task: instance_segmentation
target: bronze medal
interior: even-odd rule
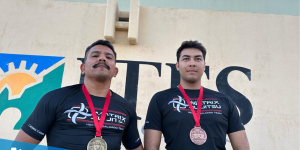
[[[207,139],[207,135],[205,131],[200,127],[194,127],[190,132],[190,138],[193,143],[197,145],[201,145],[205,143]]]
[[[87,146],[87,150],[107,150],[107,144],[103,138],[101,137],[96,137],[92,139],[91,139],[88,144]]]
[[[197,113],[195,113],[194,107],[192,105],[187,95],[181,85],[180,83],[178,86],[179,90],[180,90],[189,106],[194,118],[195,122],[196,123],[194,128],[190,131],[190,138],[193,143],[197,145],[201,145],[205,143],[207,139],[207,135],[205,131],[200,127],[200,121],[202,105],[203,95],[203,87],[201,86],[200,88],[198,100],[197,109]]]

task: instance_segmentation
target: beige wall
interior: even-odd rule
[[[206,63],[210,68],[210,79],[203,78],[203,86],[216,90],[216,79],[221,70],[230,66],[238,66],[247,68],[251,70],[251,82],[243,73],[236,71],[231,73],[228,80],[230,85],[249,99],[253,108],[253,116],[249,123],[245,125],[251,149],[260,150],[269,149],[280,150],[299,149],[299,67],[299,16],[250,13],[180,9],[145,7],[141,7],[140,11],[139,34],[139,40],[137,45],[129,45],[127,39],[127,31],[117,31],[114,45],[118,54],[118,59],[125,60],[156,62],[162,63],[162,73],[160,78],[155,67],[147,65],[140,65],[137,105],[137,114],[143,119],[137,123],[140,131],[143,125],[148,104],[153,94],[170,87],[171,69],[164,63],[176,63],[176,50],[184,40],[199,40],[208,50]],[[83,57],[85,48],[95,40],[103,38],[106,5],[75,2],[63,2],[43,0],[33,0],[29,1],[17,0],[12,1],[0,0],[0,53],[27,54],[38,55],[61,56],[65,57],[65,66],[62,86],[79,83],[80,74],[78,57]],[[15,108],[8,108],[0,115],[0,138],[13,140],[18,131],[12,128],[22,113]],[[118,76],[113,80],[111,89],[124,96],[125,86],[126,64],[117,63],[120,71]],[[231,150],[229,142],[226,147]]]

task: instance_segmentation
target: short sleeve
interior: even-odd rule
[[[160,131],[162,131],[162,117],[159,104],[158,105],[159,99],[159,94],[155,94],[152,98],[148,107],[148,110],[145,123],[144,129],[152,129]]]
[[[231,133],[242,130],[246,130],[245,129],[241,121],[237,108],[235,104],[230,97],[229,99],[228,97],[229,101],[229,115],[228,130],[227,132],[228,134]]]
[[[122,140],[122,142],[125,148],[128,149],[134,149],[136,148],[142,144],[141,141],[137,127],[137,117],[136,112],[135,112],[132,107],[132,110],[130,110],[130,116],[128,125],[125,129],[124,134]]]
[[[52,93],[48,93],[44,95],[37,104],[34,110],[29,117],[25,122],[22,127],[21,129],[30,136],[37,140],[41,141],[45,135],[50,129],[55,119],[55,109],[51,109],[53,105],[53,103],[50,103]]]

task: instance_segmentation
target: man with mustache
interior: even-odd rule
[[[241,121],[236,107],[232,100],[227,95],[202,87],[201,78],[204,72],[205,68],[206,49],[197,41],[184,41],[177,51],[177,60],[176,67],[180,75],[180,83],[177,88],[172,88],[156,93],[152,98],[149,105],[144,128],[145,130],[145,150],[158,150],[160,146],[161,136],[163,133],[167,150],[225,150],[226,138],[226,134],[228,134],[231,144],[234,150],[249,150],[249,146],[245,131]]]
[[[116,76],[118,72],[116,65],[116,53],[113,46],[107,41],[103,40],[98,40],[86,48],[84,62],[80,67],[81,71],[84,76],[84,84],[73,85],[51,91],[42,97],[35,109],[25,123],[24,123],[15,140],[18,141],[37,144],[47,135],[47,142],[48,146],[56,147],[75,150],[94,149],[98,147],[105,150],[120,150],[121,141],[126,149],[142,150],[143,149],[137,128],[137,116],[133,106],[123,98],[109,89],[111,84],[112,77]]]

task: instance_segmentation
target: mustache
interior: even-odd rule
[[[99,62],[95,64],[91,67],[95,68],[99,65],[103,64],[109,71],[110,69],[110,67],[104,62]]]

